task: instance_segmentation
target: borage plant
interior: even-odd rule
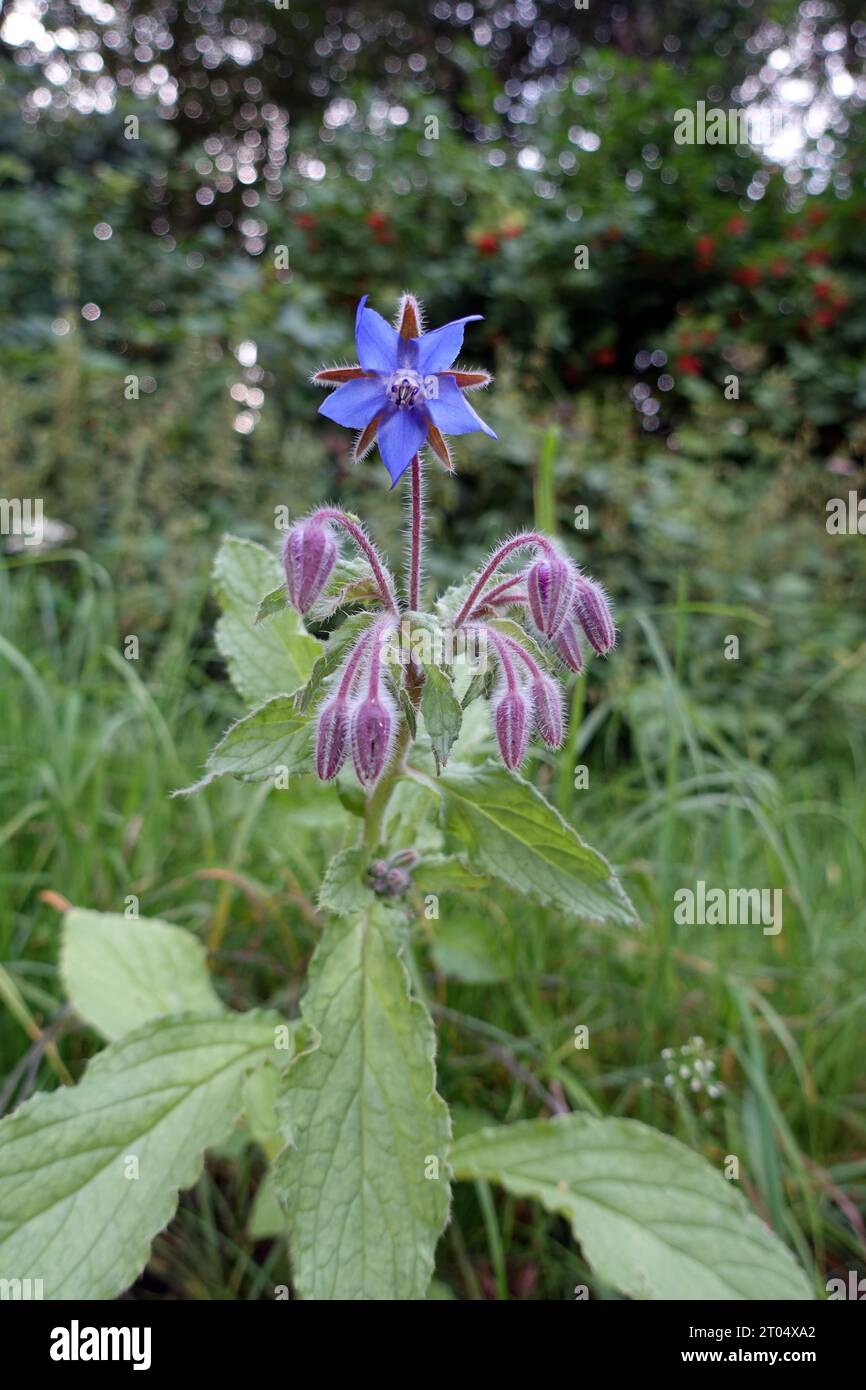
[[[320,408],[329,418],[358,431],[357,458],[377,441],[393,484],[410,471],[410,542],[405,596],[359,521],[336,507],[323,506],[290,527],[284,545],[285,582],[276,583],[279,562],[260,546],[227,537],[217,558],[218,641],[239,694],[253,707],[216,745],[196,791],[224,775],[285,787],[310,774],[337,785],[334,821],[358,826],[326,871],[318,899],[323,924],[299,1018],[289,1021],[264,1010],[241,1015],[224,1007],[212,985],[203,951],[191,933],[164,923],[71,909],[65,916],[61,970],[74,1008],[108,1043],[76,1086],[34,1098],[0,1125],[0,1275],[41,1280],[47,1297],[102,1298],[119,1294],[142,1271],[152,1238],[171,1218],[179,1189],[195,1182],[206,1148],[222,1143],[242,1117],[245,1135],[260,1144],[272,1165],[252,1217],[253,1232],[281,1230],[288,1238],[297,1297],[418,1300],[428,1291],[438,1240],[449,1218],[451,1180],[484,1180],[566,1217],[599,1284],[637,1298],[806,1299],[810,1284],[786,1248],[705,1158],[639,1122],[585,1111],[474,1130],[453,1142],[448,1110],[436,1090],[434,1029],[424,998],[423,952],[435,927],[440,893],[458,910],[462,894],[495,893],[497,884],[566,918],[635,930],[635,912],[609,865],[519,772],[534,734],[552,750],[564,742],[562,676],[582,669],[584,641],[602,655],[614,648],[615,628],[605,593],[548,536],[526,531],[503,542],[477,573],[422,610],[423,508],[422,447],[451,469],[447,435],[487,429],[463,394],[490,378],[454,367],[468,318],[424,334],[417,302],[405,295],[395,329],[361,302],[356,326],[359,366],[326,368],[314,380],[337,388]]]

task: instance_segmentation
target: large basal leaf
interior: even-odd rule
[[[189,931],[154,919],[131,919],[118,914],[73,909],[65,914],[61,953],[61,971],[67,993],[76,1012],[110,1042],[121,1037],[152,1019],[183,1012],[218,1013],[223,1007],[212,987],[203,946]]]
[[[189,795],[199,791],[221,776],[232,775],[243,781],[262,781],[294,776],[310,770],[312,766],[313,724],[304,716],[297,713],[293,696],[277,696],[233,725],[208,756],[204,777],[189,787],[176,791],[172,795]]]
[[[79,1085],[38,1095],[0,1123],[0,1278],[42,1278],[47,1299],[111,1299],[130,1286],[146,1263],[152,1238],[172,1219],[179,1190],[191,1186],[201,1173],[204,1149],[224,1141],[240,1113],[244,1074],[274,1052],[276,1014],[228,1014],[199,1016],[190,1014],[153,1021],[106,1049],[90,1063]]]
[[[547,1209],[567,1218],[589,1264],[601,1281],[633,1298],[680,1300],[804,1300],[813,1297],[808,1281],[789,1251],[749,1208],[740,1191],[690,1148],[636,1121],[576,1114],[542,1121],[528,1121],[472,1133],[455,1143],[451,1158],[456,1178],[496,1181],[514,1195],[536,1199]]]
[[[532,784],[492,762],[477,768],[456,768],[450,770],[435,783],[444,795],[447,828],[466,846],[470,863],[494,875],[516,891],[580,919],[633,925],[637,919],[632,905],[606,860],[583,840]]]
[[[392,916],[377,908],[356,918],[330,921],[313,960],[303,1014],[322,1036],[320,1049],[294,1062],[285,1074],[281,1106],[289,1145],[276,1165],[277,1190],[286,1206],[296,1290],[303,1298],[322,1299],[412,1300],[424,1298],[432,1270],[435,1245],[449,1212],[448,1148],[450,1133],[447,1109],[435,1090],[435,1033],[425,1007],[411,996],[407,971],[397,952]]]
[[[282,578],[279,562],[267,549],[251,541],[226,535],[215,558],[212,581],[222,612],[215,629],[216,643],[227,664],[232,683],[247,703],[258,704],[278,694],[294,692],[307,680],[321,649],[321,644],[307,632],[298,613],[287,606],[256,623],[259,603],[278,586]]]

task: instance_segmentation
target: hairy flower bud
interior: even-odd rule
[[[390,862],[392,866],[399,867],[410,868],[417,864],[420,858],[418,851],[408,848],[397,852],[391,856]]]
[[[574,580],[570,566],[557,555],[535,561],[527,574],[527,592],[533,621],[540,632],[550,638],[554,638],[567,618],[573,597]]]
[[[393,867],[386,874],[387,894],[392,897],[402,896],[411,885],[411,877],[403,868]]]
[[[350,715],[350,733],[353,761],[360,782],[367,787],[373,787],[379,780],[387,764],[391,752],[395,725],[395,713],[393,701],[385,692],[368,692],[353,704]]]
[[[565,622],[554,640],[554,646],[560,658],[568,669],[579,674],[583,667],[583,656],[577,631],[575,624],[570,619]]]
[[[348,743],[349,713],[347,702],[338,696],[323,705],[319,713],[315,745],[315,760],[317,776],[324,781],[330,781],[336,776],[345,761]]]
[[[593,648],[601,655],[605,655],[614,647],[616,640],[616,630],[609,602],[601,585],[590,579],[579,576],[575,586],[573,612]]]
[[[283,555],[288,593],[291,604],[301,613],[307,613],[321,593],[334,567],[337,557],[337,546],[328,524],[314,518],[294,524],[287,534],[283,550]]]
[[[503,761],[509,770],[516,770],[524,761],[528,745],[531,721],[529,704],[524,694],[518,689],[506,690],[495,706],[494,721],[496,735]]]
[[[561,687],[553,678],[545,674],[541,674],[533,680],[531,688],[532,707],[537,729],[544,742],[551,748],[559,748],[562,744],[564,736],[564,725]]]

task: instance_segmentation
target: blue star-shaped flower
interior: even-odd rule
[[[356,460],[364,456],[376,441],[394,486],[425,442],[450,471],[454,470],[445,435],[482,431],[495,440],[496,435],[467,402],[463,390],[487,386],[491,379],[487,372],[458,370],[453,365],[463,344],[464,324],[481,319],[480,315],[469,315],[428,333],[421,332],[420,308],[411,294],[402,297],[396,328],[390,325],[376,312],[366,307],[366,294],[358,305],[355,329],[359,366],[322,369],[311,378],[318,384],[338,387],[320,407],[318,412],[339,425],[360,430],[353,454]]]

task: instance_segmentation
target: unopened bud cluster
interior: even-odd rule
[[[403,896],[411,886],[412,880],[409,870],[418,862],[419,856],[415,850],[407,849],[393,854],[390,858],[374,860],[370,865],[368,877],[371,889],[380,896],[394,898]]]
[[[565,736],[564,695],[557,671],[581,672],[583,665],[583,639],[600,655],[606,655],[616,643],[616,630],[609,602],[601,586],[583,573],[541,533],[526,532],[501,544],[470,586],[468,596],[453,621],[454,632],[482,638],[496,659],[497,679],[490,698],[493,729],[503,762],[511,771],[519,768],[526,758],[531,737],[536,734],[551,750],[561,747]],[[391,761],[400,719],[390,676],[383,666],[383,648],[405,613],[396,597],[394,580],[358,521],[337,509],[323,507],[292,526],[285,539],[284,558],[288,598],[299,613],[308,614],[322,595],[334,571],[338,556],[336,527],[347,531],[368,561],[377,586],[379,607],[348,653],[317,713],[315,768],[321,780],[334,780],[349,758],[363,787],[373,789]],[[495,574],[510,557],[520,551],[531,553],[528,564],[504,578]]]
[[[481,625],[498,658],[499,680],[492,698],[493,726],[503,761],[509,769],[517,769],[525,759],[531,734],[536,733],[552,750],[561,747],[565,732],[563,692],[558,678],[541,668],[525,644],[493,627],[490,621],[507,613],[522,612],[528,631],[554,661],[577,673],[583,669],[582,634],[598,654],[605,655],[615,646],[616,630],[610,606],[602,587],[584,574],[544,536],[528,533],[504,544],[493,555],[472,590],[459,616]],[[535,552],[528,568],[488,588],[487,582],[511,552],[531,547]]]

